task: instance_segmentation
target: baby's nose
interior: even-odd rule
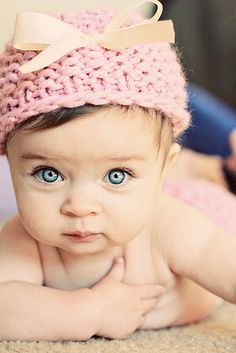
[[[94,214],[95,215],[101,212],[101,204],[99,200],[98,194],[93,188],[88,185],[74,187],[67,193],[64,201],[61,207],[61,213],[67,215],[80,217],[84,217],[90,214]]]

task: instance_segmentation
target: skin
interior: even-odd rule
[[[8,228],[9,234],[12,227],[23,229],[26,235],[36,242],[40,251],[43,282],[48,287],[67,290],[92,286],[102,279],[111,268],[114,258],[121,255],[125,261],[124,282],[132,284],[157,283],[165,287],[165,291],[160,297],[157,306],[147,314],[141,328],[147,329],[178,325],[195,321],[207,316],[215,306],[219,304],[219,296],[232,302],[236,302],[234,254],[236,250],[236,241],[234,236],[219,228],[197,211],[164,193],[161,188],[163,180],[176,159],[180,149],[178,144],[171,144],[164,166],[163,162],[163,145],[158,153],[152,125],[144,124],[144,117],[131,112],[129,116],[121,116],[119,110],[99,111],[95,115],[73,120],[59,127],[39,132],[28,133],[21,131],[12,138],[8,145],[8,156],[19,213]],[[74,230],[99,232],[99,236],[89,242],[76,241],[63,234]],[[42,154],[46,160],[21,158],[28,154]],[[42,169],[57,181],[49,183],[42,178]],[[135,155],[138,159],[124,161],[110,160],[110,158],[122,158]],[[228,261],[222,270],[222,253],[226,254]],[[34,168],[42,168],[35,175],[31,175]],[[56,175],[51,172],[57,170]]]
[[[68,252],[80,256],[104,253],[104,257],[114,247],[119,248],[121,253],[125,245],[139,234],[150,231],[152,220],[151,216],[161,184],[161,169],[162,155],[158,158],[151,131],[151,125],[143,134],[142,119],[137,117],[133,120],[128,117],[122,121],[117,113],[112,119],[109,112],[100,112],[96,115],[82,119],[77,119],[57,128],[31,133],[20,132],[11,140],[8,146],[8,154],[10,167],[20,218],[26,230],[38,241],[48,245],[59,248],[62,256],[66,256]],[[89,230],[97,233],[103,233],[94,242],[87,244],[75,243],[62,234],[75,230]],[[47,173],[54,173],[52,167],[58,171],[55,175],[56,180],[51,183],[43,180],[42,171],[30,176],[31,170],[43,165]],[[113,169],[119,172],[120,168],[126,168],[127,172],[120,172],[118,181],[124,179],[120,184],[113,183],[114,176],[109,174]],[[27,154],[39,154],[47,156],[47,160],[38,160],[21,158]],[[135,155],[139,160],[131,160],[127,162],[112,161],[108,158],[124,158]],[[179,151],[179,147],[176,143],[170,152],[170,159]],[[70,140],[68,144],[68,135]]]

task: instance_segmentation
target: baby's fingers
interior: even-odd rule
[[[145,299],[147,300],[143,300],[142,305],[142,315],[145,315],[146,314],[155,308],[158,302],[158,299]]]
[[[147,299],[154,298],[164,293],[165,289],[163,286],[159,285],[143,285],[139,287],[138,290],[140,298],[141,299]]]

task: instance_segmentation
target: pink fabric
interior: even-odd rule
[[[6,44],[5,51],[0,57],[0,155],[5,153],[4,144],[7,134],[17,123],[37,114],[51,111],[61,107],[74,107],[90,103],[96,105],[100,105],[109,103],[127,105],[135,104],[145,107],[155,107],[169,116],[172,122],[174,135],[178,135],[188,127],[190,118],[187,108],[187,95],[185,87],[186,83],[183,72],[175,51],[168,43],[158,41],[158,43],[139,45],[120,51],[113,51],[102,48],[95,43],[91,43],[86,47],[74,50],[46,68],[29,74],[19,74],[19,66],[27,62],[38,54],[34,51],[24,51],[13,48],[10,42]],[[77,14],[69,13],[56,16],[61,20],[76,27],[85,33],[90,34],[101,31],[113,16],[111,11],[88,11]],[[137,16],[133,16],[125,25],[137,24]]]
[[[228,231],[236,235],[236,197],[230,192],[215,184],[208,182],[204,180],[184,181],[173,181],[165,182],[164,188],[166,192],[190,205],[206,214],[210,219],[220,226],[224,228]]]
[[[7,160],[4,156],[0,156],[0,222],[5,219],[9,218],[11,216],[15,213],[17,208],[16,203],[13,186],[12,184],[9,167]]]

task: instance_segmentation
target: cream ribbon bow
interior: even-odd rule
[[[162,4],[158,0],[147,1],[145,0],[127,7],[112,19],[106,27],[103,33],[97,33],[94,35],[86,35],[71,25],[62,22],[62,21],[48,15],[31,12],[25,12],[17,14],[15,28],[12,41],[13,46],[18,49],[25,50],[41,51],[38,55],[19,69],[21,73],[27,73],[39,70],[46,67],[59,59],[71,51],[80,47],[84,47],[91,42],[95,42],[102,47],[108,49],[118,51],[134,45],[162,41],[174,43],[175,35],[172,20],[166,20],[157,22],[162,14],[163,8]],[[144,3],[156,4],[156,13],[148,20],[141,24],[120,28],[129,15],[139,8]]]

